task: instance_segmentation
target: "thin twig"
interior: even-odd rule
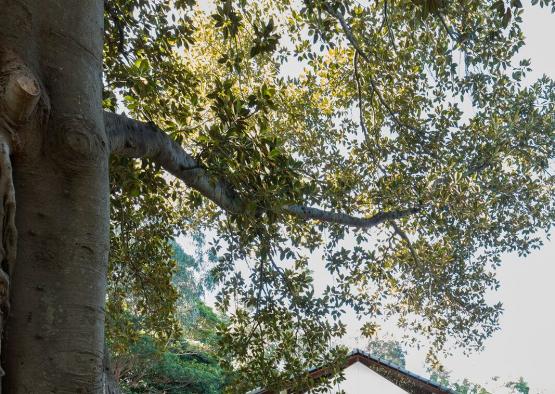
[[[355,52],[353,61],[354,65],[354,74],[357,90],[358,99],[359,113],[359,119],[361,128],[367,140],[368,138],[368,133],[364,117],[364,109],[362,95],[362,89],[360,80],[360,76],[358,66],[358,61],[359,53]]]
[[[111,5],[109,0],[104,0],[104,6],[116,28],[118,31],[119,40],[118,41],[118,52],[124,56],[126,60],[130,61],[127,54],[125,51],[125,32],[124,27],[115,9]]]
[[[450,37],[452,39],[455,41],[459,41],[460,37],[460,34],[456,33],[447,23],[445,19],[441,13],[439,12],[435,12],[437,13],[433,13],[438,17],[442,25]]]
[[[338,20],[342,28],[347,39],[351,44],[355,50],[367,63],[371,63],[371,59],[362,48],[355,37],[350,27],[342,15],[334,10],[327,3],[323,6],[327,12]],[[387,111],[391,117],[398,126],[410,129],[421,134],[423,134],[421,130],[412,126],[407,125],[400,121],[397,115],[387,103],[373,78],[370,73],[369,78],[370,83],[380,102]]]
[[[384,0],[382,27],[381,25],[380,31],[385,25],[387,28],[387,33],[391,43],[395,51],[397,50],[397,46],[396,45],[395,40],[391,26],[388,19],[388,0]]]

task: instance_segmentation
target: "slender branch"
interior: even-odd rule
[[[453,41],[458,42],[460,37],[460,34],[456,33],[447,23],[443,15],[439,12],[438,12],[433,13],[437,16],[441,23],[441,24],[450,37]]]
[[[361,129],[367,142],[368,142],[370,136],[369,135],[368,130],[365,119],[362,91],[362,85],[359,71],[358,62],[360,54],[356,50],[353,58],[354,74],[357,90],[358,101],[359,111],[359,121]],[[381,165],[380,160],[373,156],[373,160],[377,168],[384,174],[386,174],[386,169]],[[370,103],[370,108],[372,108],[374,90],[372,89],[369,101]]]
[[[224,179],[217,179],[210,174],[189,154],[176,142],[165,133],[152,123],[144,123],[124,116],[105,111],[104,116],[106,129],[112,154],[135,158],[149,158],[182,181],[188,186],[196,190],[225,210],[234,214],[244,213],[246,203]],[[285,205],[276,210],[307,220],[314,220],[345,225],[360,228],[371,228],[388,221],[404,218],[420,211],[423,207],[417,207],[399,210],[377,213],[370,217],[360,217],[299,205]]]
[[[297,205],[287,205],[282,207],[283,210],[293,215],[303,219],[313,219],[325,222],[347,225],[347,226],[361,228],[371,228],[388,221],[399,219],[412,215],[420,211],[421,207],[416,207],[407,209],[384,212],[380,212],[367,218],[357,217],[346,214],[327,211],[316,208]]]
[[[117,48],[119,53],[124,55],[125,59],[129,60],[128,56],[125,50],[125,30],[124,25],[118,15],[115,9],[111,5],[109,0],[104,0],[104,6],[118,32],[118,41]]]
[[[381,26],[380,30],[382,30],[384,26],[386,26],[388,35],[389,38],[394,50],[398,50],[396,45],[394,36],[388,18],[388,0],[384,1],[382,26]]]
[[[406,243],[415,263],[418,264],[419,260],[412,244],[408,236],[405,231],[401,228],[393,221],[390,222],[392,223],[390,223],[394,230],[396,234],[400,236]]]
[[[342,28],[347,39],[351,44],[355,50],[367,63],[372,63],[369,57],[360,45],[358,41],[355,37],[350,27],[342,15],[327,4],[325,4],[325,8],[327,12],[338,20]],[[372,77],[370,77],[370,82],[378,97],[383,106],[386,108],[389,113],[393,115],[393,112],[389,106],[385,101],[381,93],[377,88],[376,84]]]
[[[368,138],[368,133],[367,128],[365,123],[364,112],[363,100],[362,95],[362,87],[360,79],[360,76],[358,68],[358,63],[359,53],[355,52],[353,61],[354,69],[354,74],[357,90],[358,99],[359,113],[359,120],[362,131],[366,138]]]
[[[324,7],[327,12],[338,20],[347,39],[351,44],[355,50],[367,63],[371,63],[371,59],[363,49],[354,35],[351,28],[340,13],[336,11],[328,4],[324,4]],[[375,92],[379,101],[389,114],[397,125],[397,126],[407,128],[422,134],[422,131],[415,127],[402,123],[397,115],[385,100],[375,81],[371,75],[369,75],[369,80],[374,93]]]

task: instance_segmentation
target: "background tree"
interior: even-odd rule
[[[213,313],[211,309],[200,302],[196,302],[197,315],[194,321],[183,327],[184,333],[174,338],[162,348],[158,342],[159,338],[144,334],[132,343],[125,351],[115,354],[111,361],[111,368],[118,385],[124,393],[192,393],[213,394],[222,393],[229,380],[229,376],[219,365],[216,353],[217,336],[216,331],[223,323],[221,319]]]
[[[406,356],[406,352],[398,341],[390,340],[376,339],[370,341],[366,347],[366,351],[368,351],[372,356],[377,357],[395,365],[400,367],[405,368],[406,364],[405,358]]]
[[[507,388],[511,388],[512,392],[524,394],[529,394],[530,390],[530,389],[528,384],[521,376],[518,381],[512,381],[507,383],[506,386]]]
[[[233,387],[238,391],[261,385],[277,387],[295,377],[301,386],[305,367],[341,359],[342,351],[328,345],[344,332],[341,314],[347,307],[370,319],[363,332],[372,334],[378,316],[394,319],[401,327],[426,336],[440,349],[448,340],[475,349],[497,328],[501,305],[488,305],[483,294],[499,285],[494,276],[502,252],[526,253],[542,244],[538,231],[549,229],[553,220],[554,190],[549,164],[553,156],[554,86],[546,77],[529,87],[521,83],[530,63],[512,64],[513,57],[523,44],[520,1],[376,1],[363,6],[353,1],[221,1],[202,9],[189,0],[54,1],[0,0],[0,149],[2,216],[3,319],[7,321],[2,354],[7,392],[100,392],[103,386],[104,324],[110,227],[110,192],[115,210],[129,215],[138,227],[125,225],[126,218],[113,217],[112,236],[145,229],[130,239],[151,237],[155,252],[168,256],[168,221],[182,220],[183,228],[210,229],[215,233],[214,254],[221,257],[213,273],[220,290],[217,307],[230,312],[230,325],[222,331],[221,352],[241,378]],[[115,313],[126,308],[118,300],[127,299],[153,332],[169,329],[177,295],[171,289],[168,262],[153,255],[152,261],[128,256],[149,256],[150,251],[115,241],[111,281],[123,278],[122,293],[107,304]],[[317,292],[308,262],[311,252],[320,254],[331,278],[329,287]],[[297,76],[287,77],[286,67],[297,60],[306,69]],[[166,288],[163,299],[156,301],[155,288]],[[182,182],[159,175],[162,168]],[[150,307],[160,302],[159,315]],[[156,318],[170,322],[158,327]]]
[[[496,387],[491,391],[487,389],[482,385],[473,382],[467,378],[454,382],[450,375],[451,373],[441,368],[432,368],[428,371],[432,372],[429,379],[451,389],[458,394],[480,394],[505,393],[524,393],[528,394],[530,390],[528,384],[521,376],[518,381],[511,381],[504,383],[500,382],[498,377],[494,377],[490,380],[495,383]]]
[[[516,381],[510,381],[503,383],[499,382],[499,377],[495,377],[490,380],[497,383],[495,388],[492,392],[482,385],[474,382],[467,378],[455,381],[452,377],[452,372],[446,370],[441,366],[439,366],[428,368],[430,375],[430,380],[450,389],[455,393],[460,394],[488,394],[502,392],[510,392],[505,389],[510,389],[512,393],[523,393],[528,394],[530,389],[527,382],[521,377]],[[403,368],[405,368],[405,359],[407,352],[401,343],[393,340],[379,339],[374,339],[369,342],[366,349],[371,355]]]
[[[201,267],[203,255],[201,251],[203,246],[202,236],[195,236],[197,251],[195,258],[188,254],[174,241],[169,242],[173,254],[165,257],[155,249],[149,249],[147,244],[153,241],[153,237],[142,237],[132,241],[133,250],[149,250],[153,258],[161,259],[160,266],[170,266],[171,286],[164,282],[145,281],[140,288],[151,291],[138,294],[132,291],[122,296],[122,285],[116,284],[109,286],[108,305],[119,304],[122,308],[110,308],[107,312],[107,339],[111,353],[110,372],[114,375],[115,381],[124,393],[221,393],[229,376],[218,366],[217,349],[217,330],[226,323],[201,301],[205,288],[211,284],[208,275],[202,275]],[[130,268],[122,264],[118,270],[114,269],[118,262],[113,254],[111,276],[122,276],[122,271]],[[177,294],[177,298],[168,299],[160,296],[169,291],[168,287]],[[169,313],[163,309],[165,305],[173,302]],[[128,258],[140,258],[139,262],[146,257],[137,255]],[[150,304],[147,309],[140,308],[145,303]],[[127,279],[128,284],[137,278],[131,277]],[[155,322],[152,316],[160,318],[161,322]],[[136,267],[138,262],[132,262],[129,266]],[[155,289],[157,297],[151,297]]]

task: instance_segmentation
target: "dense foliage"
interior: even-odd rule
[[[122,295],[120,284],[110,286],[109,305],[120,304],[121,308],[112,308],[108,310],[107,334],[111,353],[111,371],[124,393],[192,393],[213,394],[222,392],[229,379],[228,374],[220,367],[217,355],[218,330],[226,323],[201,301],[204,291],[210,287],[209,275],[204,275],[200,266],[204,261],[202,236],[194,236],[197,252],[195,257],[188,254],[173,240],[170,244],[172,253],[168,256],[154,256],[166,265],[165,273],[171,277],[171,283],[141,282],[145,292],[128,291],[126,295]],[[159,296],[177,293],[177,299],[163,300],[171,306],[169,311],[156,312],[151,309],[162,303],[156,297],[153,301],[152,294],[145,289],[153,290],[159,288],[162,292]],[[127,270],[128,266],[112,258],[112,275],[120,275]],[[137,250],[152,246],[147,242],[153,238],[139,238],[132,241],[132,249]],[[129,256],[131,262],[129,266],[134,267],[141,263],[141,256]],[[150,304],[149,309],[143,310],[140,305]],[[131,272],[129,281],[142,280],[133,277]],[[171,326],[163,326],[168,322],[172,322]],[[154,249],[154,253],[159,253],[159,249]],[[155,319],[161,319],[155,325]],[[119,234],[118,239],[124,236]]]
[[[150,336],[143,336],[133,343],[127,351],[116,356],[112,361],[112,368],[123,393],[184,393],[211,394],[222,393],[230,377],[223,371],[214,352],[216,330],[221,321],[208,307],[200,304],[198,308],[200,312],[194,323],[187,326],[188,334],[173,341],[162,350],[158,345],[155,339]]]
[[[120,316],[132,310],[132,318],[107,323],[118,344],[136,335],[133,319],[139,319],[146,332],[158,339],[170,338],[177,326],[174,312],[178,294],[170,285],[172,269],[168,240],[183,229],[209,232],[214,255],[220,256],[213,273],[219,290],[218,307],[230,315],[230,323],[221,333],[220,354],[241,378],[233,387],[238,391],[262,385],[276,387],[295,378],[303,379],[305,367],[338,360],[344,350],[332,345],[346,330],[340,316],[349,308],[368,321],[362,333],[371,336],[382,319],[395,320],[399,326],[434,343],[437,350],[451,343],[475,350],[497,329],[502,306],[487,304],[485,293],[499,286],[494,274],[504,252],[527,253],[541,245],[540,231],[549,231],[555,212],[555,183],[549,167],[555,153],[555,85],[546,77],[528,86],[523,82],[531,63],[513,59],[524,42],[521,27],[522,5],[520,1],[385,0],[368,2],[324,0],[228,0],[197,3],[191,0],[106,0],[105,106],[157,124],[197,158],[215,179],[224,179],[244,203],[241,213],[227,214],[194,191],[184,189],[147,161],[112,161],[113,254],[108,312]],[[394,210],[406,213],[367,230],[287,216],[279,207],[298,203],[365,217]],[[324,287],[314,283],[315,272],[327,283]],[[541,0],[541,6],[554,4]]]

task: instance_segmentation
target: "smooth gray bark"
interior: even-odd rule
[[[211,177],[192,156],[185,152],[183,148],[155,125],[134,120],[127,117],[109,112],[104,112],[106,132],[108,136],[111,153],[117,155],[138,158],[147,158],[151,159],[160,165],[166,170],[189,186],[195,189],[224,209],[233,213],[239,213],[243,210],[241,202],[233,191],[225,182]]]
[[[102,389],[105,285],[108,256],[109,228],[108,150],[101,105],[102,83],[103,1],[35,0],[0,0],[0,48],[12,51],[18,55],[22,64],[34,73],[41,86],[40,100],[27,121],[16,124],[17,142],[12,153],[17,210],[15,221],[18,231],[17,256],[10,280],[11,306],[2,346],[3,367],[6,373],[3,383],[4,393],[101,393]],[[7,108],[0,107],[4,116]]]

